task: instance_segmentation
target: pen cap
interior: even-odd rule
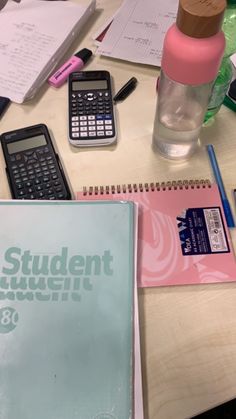
[[[178,29],[184,34],[194,38],[207,38],[212,36],[218,33],[221,29],[222,23],[223,23],[224,13],[226,6],[226,0],[203,0],[199,1],[193,0],[179,0],[179,4],[176,22]]]
[[[81,50],[77,53],[75,54],[73,54],[77,57],[81,59],[84,63],[84,64],[88,61],[92,54],[92,51],[88,49],[85,48]]]

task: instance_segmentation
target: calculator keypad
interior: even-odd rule
[[[70,135],[72,139],[86,139],[107,138],[114,137],[115,133],[114,130],[113,107],[111,95],[107,92],[99,92],[71,93],[70,114]]]
[[[57,160],[50,153],[49,147],[45,146],[32,150],[11,155],[10,159],[12,164],[11,167],[11,173],[14,179],[16,199],[29,199],[52,200],[56,199],[61,200],[66,199],[67,195],[61,174],[58,168]]]

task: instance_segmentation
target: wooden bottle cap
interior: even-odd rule
[[[191,37],[198,38],[207,38],[214,35],[220,31],[224,16],[224,12],[226,7],[226,0],[179,0],[179,4],[176,22],[177,26],[181,32]]]

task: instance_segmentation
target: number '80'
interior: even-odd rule
[[[0,310],[0,333],[8,333],[13,330],[16,326],[18,322],[19,318],[19,316],[16,310],[11,307],[2,307]]]

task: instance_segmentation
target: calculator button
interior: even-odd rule
[[[78,138],[79,137],[79,133],[72,133],[72,137],[74,138]]]
[[[113,135],[113,131],[106,131],[106,135],[108,136],[112,136]]]
[[[78,121],[79,119],[79,117],[78,116],[74,116],[70,119],[73,121]]]
[[[79,122],[72,122],[72,126],[76,127],[79,126]]]
[[[54,180],[58,178],[59,177],[55,174],[56,175],[52,175],[52,179]]]
[[[76,127],[72,127],[72,132],[78,132],[79,130],[80,129]]]
[[[106,125],[112,124],[112,120],[111,119],[107,119],[104,121]]]
[[[95,121],[90,121],[89,120],[88,125],[95,125]]]
[[[51,179],[47,176],[43,177],[43,182],[47,182]]]
[[[89,126],[88,129],[89,127],[89,131],[95,131],[95,126]],[[99,128],[99,127],[98,126],[98,128]],[[102,130],[102,127],[101,128]]]
[[[34,159],[29,159],[25,157],[25,161],[29,162],[28,163],[28,164],[32,164],[36,162],[35,161]]]
[[[95,118],[95,116],[93,115],[89,115],[88,118],[88,120],[94,120]]]
[[[96,132],[92,131],[90,132],[89,133],[89,137],[95,137],[96,136]]]
[[[81,121],[87,121],[87,116],[80,116],[79,119]]]
[[[87,131],[85,132],[81,132],[80,136],[83,137],[87,137]]]
[[[106,125],[105,128],[107,130],[112,130],[112,125]]]
[[[80,127],[80,131],[83,131],[81,132],[86,131],[87,133],[87,126],[83,127]]]
[[[85,122],[86,121],[82,121],[81,123],[80,121],[80,126],[87,126],[87,121]]]
[[[41,185],[37,185],[35,188],[36,191],[41,191],[42,190],[42,186]]]
[[[18,193],[18,197],[19,196],[21,197],[25,195],[25,192],[22,190],[21,189]]]
[[[97,123],[97,125],[104,125],[104,121],[102,120],[98,120]]]
[[[98,131],[97,134],[99,136],[104,136],[104,131]]]
[[[63,199],[64,198],[64,194],[62,193],[60,193],[57,195],[59,199]]]

